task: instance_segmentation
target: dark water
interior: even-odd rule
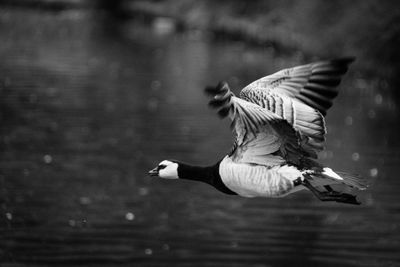
[[[223,79],[228,80],[236,91],[256,78],[288,66],[304,63],[301,57],[280,55],[269,49],[251,48],[236,42],[214,42],[196,32],[181,34],[166,34],[164,28],[142,26],[136,22],[119,24],[85,11],[72,11],[56,13],[22,10],[0,10],[0,94],[1,99],[0,260],[5,266],[46,265],[207,266],[400,266],[400,181],[398,175],[400,160],[400,142],[398,138],[399,104],[390,92],[399,89],[391,87],[391,82],[361,71],[362,58],[354,65],[341,86],[341,94],[327,117],[328,131],[327,151],[321,154],[321,160],[335,169],[357,172],[372,179],[373,185],[369,190],[360,194],[363,206],[319,202],[308,192],[301,192],[282,199],[247,199],[223,195],[204,184],[181,181],[156,180],[146,176],[147,170],[164,158],[175,158],[199,164],[210,164],[221,158],[231,148],[229,123],[218,119],[207,107],[203,87]]]

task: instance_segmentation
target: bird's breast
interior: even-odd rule
[[[261,165],[255,165],[243,163],[237,163],[227,156],[221,162],[219,169],[220,175],[223,182],[229,189],[244,197],[281,197],[296,191],[292,181],[302,176],[301,172],[292,166],[285,165],[281,166],[269,167]]]

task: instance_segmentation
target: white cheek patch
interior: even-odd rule
[[[178,164],[176,163],[169,162],[169,164],[165,168],[160,170],[159,172],[159,176],[162,178],[169,179],[178,179],[178,173],[177,168],[178,170]],[[161,164],[163,164],[164,160]],[[166,160],[165,162],[167,162]]]

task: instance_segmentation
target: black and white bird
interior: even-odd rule
[[[338,92],[337,87],[354,58],[341,58],[333,60],[316,62],[282,70],[253,82],[240,91],[240,97],[234,96],[226,82],[221,82],[215,87],[206,87],[205,91],[211,98],[209,105],[217,109],[220,117],[230,117],[232,131],[234,135],[234,144],[230,153],[212,166],[200,167],[173,160],[164,160],[148,174],[167,179],[185,179],[206,182],[224,193],[246,197],[282,197],[303,189],[308,189],[322,201],[333,201],[359,205],[355,195],[334,190],[331,185],[342,184],[346,188],[366,189],[368,183],[362,177],[342,172],[335,172],[331,169],[323,166],[316,161],[318,152],[322,151],[326,133],[325,116]]]

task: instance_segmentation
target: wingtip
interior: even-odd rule
[[[229,113],[231,109],[232,104],[231,101],[233,94],[230,89],[228,83],[224,81],[220,81],[217,85],[218,86],[207,86],[204,90],[205,93],[211,98],[208,104],[211,108],[218,109],[217,115],[218,114],[220,118],[224,118],[224,117],[228,116]]]
[[[230,91],[228,83],[225,81],[221,81],[216,85],[218,86],[206,86],[204,90],[204,92],[208,95],[214,95],[218,93],[220,93],[224,91]]]
[[[225,81],[220,81],[217,86],[219,88],[227,87],[229,90],[229,86],[227,82]]]

